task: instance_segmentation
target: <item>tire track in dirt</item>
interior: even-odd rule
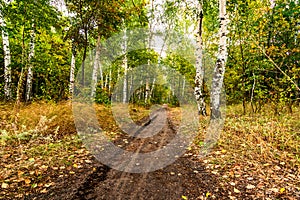
[[[219,186],[217,178],[212,174],[206,171],[205,166],[191,153],[187,153],[180,157],[172,164],[162,169],[157,170],[153,172],[143,173],[134,173],[122,172],[103,165],[94,160],[86,170],[76,174],[75,177],[59,180],[60,183],[48,193],[35,196],[36,197],[31,199],[51,199],[56,200],[60,199],[89,200],[105,200],[109,199],[134,200],[138,199],[157,200],[182,199],[182,196],[186,196],[189,199],[204,199],[207,192],[214,193],[221,200],[226,192]],[[119,138],[114,141],[115,145],[121,145],[124,150],[135,152],[135,157],[127,165],[132,166],[138,153],[144,153],[158,150],[168,144],[170,140],[175,137],[177,129],[169,116],[162,130],[152,137],[146,138],[141,138],[131,137],[127,134],[121,134]],[[136,123],[143,124],[144,132],[151,123],[155,123],[161,119],[158,112],[157,118],[153,119],[145,118]],[[149,162],[149,168],[158,161],[154,159]]]
[[[136,155],[140,153],[142,149],[142,147],[144,152],[148,152],[156,150],[161,148],[169,141],[168,136],[175,136],[173,135],[177,133],[176,132],[172,125],[171,121],[167,118],[167,122],[161,131],[160,138],[156,138],[154,139],[158,140],[156,148],[148,142],[144,139],[140,139],[137,150],[135,151]],[[143,129],[147,129],[147,126],[151,123],[162,120],[162,109],[166,110],[167,109],[163,108],[156,113],[155,118],[149,119],[148,118],[142,127]],[[120,182],[116,185],[121,185],[121,188],[119,194],[121,195],[116,199],[122,199],[122,191],[125,189],[127,181],[118,181]],[[142,183],[146,178],[148,175],[148,173],[142,173],[141,177],[136,184],[137,185],[142,185]],[[131,195],[130,199],[136,199],[136,195],[139,193],[140,189],[138,186],[132,195]],[[128,177],[131,175],[123,171],[121,177]],[[149,163],[150,169],[155,162],[155,160],[153,160]],[[135,163],[135,158],[133,158],[131,162]],[[131,141],[137,140],[139,140],[135,138]],[[133,150],[129,148],[125,150]]]

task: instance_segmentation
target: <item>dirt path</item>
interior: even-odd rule
[[[191,151],[187,152],[170,165],[164,168],[148,173],[129,173],[116,170],[106,166],[97,161],[91,154],[84,154],[79,158],[82,162],[80,168],[73,168],[71,165],[72,173],[66,169],[61,174],[51,168],[47,172],[49,178],[48,182],[52,182],[55,184],[43,191],[30,192],[22,199],[45,199],[60,200],[64,199],[69,200],[90,200],[94,199],[117,200],[134,200],[138,199],[147,200],[178,200],[187,199],[189,200],[200,199],[283,199],[296,200],[300,196],[299,189],[297,189],[297,172],[285,167],[279,164],[275,165],[274,171],[268,164],[262,169],[258,166],[252,163],[240,162],[235,163],[233,158],[231,163],[226,166],[222,166],[217,163],[212,163],[208,161],[210,157],[221,157],[227,154],[220,151],[215,150],[208,156],[202,160]],[[162,148],[166,145],[175,137],[177,128],[176,121],[171,121],[174,117],[169,116],[165,122],[160,116],[161,110],[150,118],[143,118],[136,123],[142,126],[134,135],[143,134],[147,134],[153,124],[161,124],[162,121],[164,125],[159,133],[149,138],[141,138],[131,137],[127,134],[119,134],[113,142],[123,149],[137,153],[144,153],[154,151]],[[149,166],[157,164],[155,160],[149,160]],[[289,192],[281,191],[283,188]]]
[[[46,194],[29,196],[25,199],[123,199],[133,200],[138,199],[184,199],[186,196],[189,199],[200,199],[208,193],[213,191],[219,197],[224,196],[224,191],[219,189],[218,182],[214,175],[207,172],[202,164],[193,159],[193,154],[186,154],[179,158],[172,164],[162,169],[148,173],[128,173],[115,170],[101,164],[94,159],[93,163],[88,166],[71,178],[62,178],[56,181],[57,185]],[[154,151],[166,145],[176,134],[176,127],[168,117],[162,130],[152,138],[142,138],[130,137],[126,134],[121,135],[114,143],[119,146],[128,151],[132,151],[137,153]],[[165,112],[162,108],[152,119],[144,118],[137,123],[143,126],[141,131],[147,130],[147,126],[149,126],[153,123],[160,123],[162,119],[159,112]],[[148,164],[155,165],[155,159]]]

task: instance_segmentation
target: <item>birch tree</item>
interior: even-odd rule
[[[4,56],[4,90],[5,98],[6,100],[10,100],[12,96],[11,95],[11,68],[10,66],[11,62],[11,58],[9,42],[9,38],[8,33],[6,29],[6,25],[5,20],[2,13],[3,7],[4,6],[1,6],[0,15],[0,25],[2,28],[2,37]]]
[[[123,47],[123,51],[124,57],[122,62],[122,66],[124,69],[124,75],[123,92],[123,101],[121,102],[126,103],[127,101],[127,75],[128,65],[127,54],[126,56],[127,50],[127,42],[126,27],[124,31],[124,36],[123,38],[124,42]]]
[[[103,89],[103,75],[102,68],[100,64],[100,48],[101,36],[99,35],[97,40],[95,56],[94,64],[93,64],[92,81],[93,85],[92,86],[92,91],[91,96],[95,96],[94,95],[96,91],[97,83],[98,71],[100,68],[100,75],[101,85]]]
[[[32,59],[33,59],[35,52],[35,25],[33,21],[32,25],[32,29],[30,35],[29,54],[28,59],[29,63],[27,75],[26,90],[26,99],[24,99],[28,102],[30,100],[31,96],[32,83],[33,77],[33,70],[32,72],[33,64]]]
[[[205,103],[202,89],[203,87],[204,71],[203,66],[203,49],[202,32],[203,12],[203,1],[201,0],[199,5],[200,9],[199,8],[200,12],[198,18],[198,26],[197,41],[196,56],[197,54],[196,61],[196,67],[195,86],[194,93],[196,98],[198,109],[198,114],[203,114],[201,115],[206,116],[206,107]]]
[[[226,4],[226,0],[219,0],[219,18],[220,22],[219,37],[219,43],[217,59],[212,82],[211,93],[211,120],[215,120],[222,119],[221,110],[220,112],[221,100],[221,94],[223,83],[225,69],[225,65],[227,60],[227,35],[226,37],[227,31],[227,25]]]
[[[74,88],[75,76],[76,60],[76,47],[74,43],[72,45],[72,55],[71,60],[70,75],[70,80],[69,91],[71,97],[73,94]]]

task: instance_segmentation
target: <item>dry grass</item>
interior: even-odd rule
[[[13,181],[16,179],[21,180],[16,173],[25,169],[33,170],[38,169],[42,166],[56,167],[63,166],[72,166],[78,156],[88,154],[76,132],[72,110],[72,106],[70,102],[54,103],[36,102],[29,105],[22,105],[17,111],[12,104],[0,104],[0,156],[3,161],[0,173],[0,182],[4,181],[17,187],[24,187],[18,183]],[[202,159],[207,165],[217,167],[228,172],[217,171],[225,177],[230,176],[233,166],[244,165],[245,169],[253,170],[256,173],[262,173],[269,177],[268,170],[273,166],[275,172],[279,165],[283,169],[292,169],[292,171],[286,172],[293,176],[297,177],[300,173],[300,108],[294,108],[294,114],[285,113],[278,116],[274,115],[266,109],[263,113],[247,115],[242,115],[241,106],[227,106],[225,125],[217,144],[210,155]],[[94,105],[100,125],[111,139],[117,138],[120,130],[114,119],[110,108],[100,105]],[[205,129],[208,125],[209,121],[209,117],[200,117],[199,137],[195,141],[196,151],[202,143]],[[129,113],[135,121],[149,115],[149,110],[143,108],[139,108],[131,105]],[[178,122],[181,117],[181,110],[177,108],[170,108],[169,116]],[[288,184],[296,185],[292,181]],[[288,187],[286,184],[281,187]],[[282,176],[278,173],[278,177]]]

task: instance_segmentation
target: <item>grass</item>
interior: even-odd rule
[[[71,103],[67,102],[57,103],[36,102],[29,105],[22,105],[17,111],[12,104],[0,104],[0,156],[2,160],[0,174],[0,183],[8,183],[13,188],[17,188],[32,187],[32,183],[37,184],[45,180],[41,177],[42,173],[35,177],[31,176],[34,170],[41,170],[44,166],[55,168],[72,166],[74,163],[78,163],[78,157],[90,154],[84,147],[79,137],[76,133]],[[212,156],[203,160],[209,159],[208,163],[224,168],[235,165],[238,163],[250,163],[258,169],[274,164],[296,170],[300,174],[300,108],[295,107],[293,113],[283,113],[278,116],[271,113],[267,107],[260,113],[242,115],[242,109],[241,105],[227,106],[225,124],[217,144],[212,151]],[[101,126],[110,138],[116,138],[120,132],[109,108],[101,105],[95,105],[98,120]],[[203,144],[203,131],[207,126],[209,122],[209,117],[200,117],[199,137],[194,141],[196,149]],[[148,115],[150,110],[140,108],[130,105],[130,113],[134,121]],[[171,108],[170,117],[178,121],[181,115],[180,109],[176,108]],[[22,171],[26,171],[24,176],[17,175]],[[25,177],[31,177],[30,182]],[[23,181],[23,185],[19,182]]]

